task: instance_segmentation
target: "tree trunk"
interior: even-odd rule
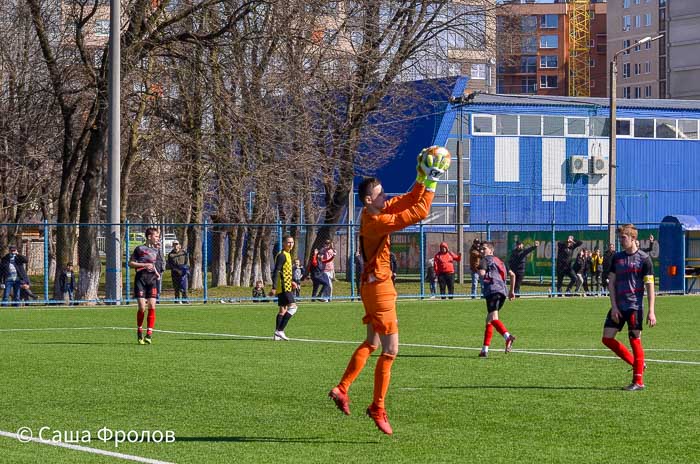
[[[210,287],[226,286],[227,282],[226,261],[227,255],[226,250],[226,246],[228,239],[227,231],[222,227],[213,227],[212,252],[212,279]]]
[[[244,226],[235,227],[235,245],[233,239],[231,240],[230,257],[229,261],[231,264],[229,284],[235,286],[243,286],[242,278],[243,260],[243,247],[244,239],[247,233],[248,228]]]

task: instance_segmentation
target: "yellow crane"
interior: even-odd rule
[[[590,96],[590,15],[589,10],[590,4],[590,0],[569,0],[567,7],[568,12],[569,34],[569,61],[568,72],[569,96]]]

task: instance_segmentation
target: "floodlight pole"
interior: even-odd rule
[[[109,125],[108,148],[108,169],[107,202],[109,230],[106,242],[106,296],[108,300],[120,305],[122,289],[121,266],[120,197],[120,74],[120,0],[110,0],[109,70]]]
[[[664,34],[654,37],[648,36],[633,44],[616,52],[610,62],[610,87],[609,92],[610,120],[609,145],[608,201],[608,243],[615,244],[616,220],[616,132],[617,128],[616,121],[616,96],[617,74],[617,57],[631,49],[644,43],[660,39]]]

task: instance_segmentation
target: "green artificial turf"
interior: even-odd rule
[[[0,431],[13,432],[26,425],[36,434],[42,426],[53,432],[89,431],[93,441],[79,445],[163,461],[183,463],[273,462],[548,463],[676,463],[700,462],[700,340],[694,329],[700,299],[670,296],[657,298],[658,327],[645,329],[643,339],[647,357],[646,391],[628,393],[620,389],[631,381],[631,369],[599,343],[608,302],[603,298],[520,299],[506,304],[500,318],[517,338],[513,354],[503,354],[503,340],[495,332],[489,359],[476,357],[482,341],[485,306],[482,299],[398,301],[401,349],[393,368],[387,408],[395,436],[383,436],[363,413],[372,396],[374,358],[350,390],[352,415],[343,417],[326,395],[339,379],[354,348],[365,336],[360,303],[303,303],[286,330],[291,342],[272,342],[276,309],[273,304],[159,306],[156,330],[151,347],[136,344],[135,307],[0,308]],[[116,458],[0,437],[0,462],[61,462],[72,463],[121,462]],[[113,430],[174,431],[175,443],[103,443],[96,435],[103,426]]]

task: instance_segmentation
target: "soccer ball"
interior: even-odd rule
[[[451,153],[444,147],[435,145],[424,149],[421,153],[421,167],[425,173],[430,172],[433,168],[442,163],[438,163],[439,159],[447,160],[447,166],[449,166],[451,162]]]

